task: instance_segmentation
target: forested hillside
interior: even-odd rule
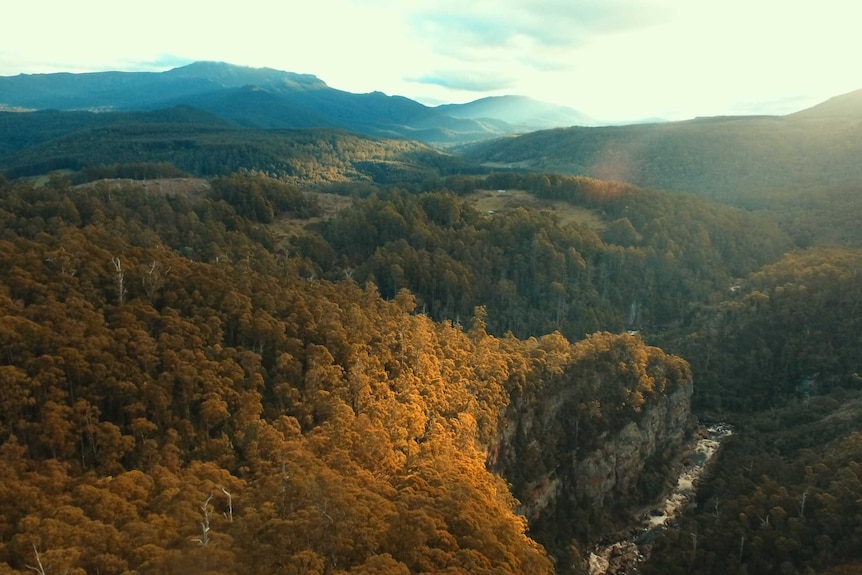
[[[835,187],[858,184],[862,176],[857,159],[862,151],[862,141],[859,137],[859,122],[862,117],[862,98],[857,94],[842,105],[840,114],[829,107],[787,116],[752,116],[700,118],[691,121],[611,127],[576,127],[542,131],[475,144],[463,151],[468,159],[498,167],[514,167],[592,177],[629,183],[643,187],[701,194],[720,201],[739,205],[760,200],[764,194],[779,196],[796,193],[817,194]]]
[[[309,259],[277,249],[266,219],[317,214],[314,202],[289,186],[251,173],[214,181],[208,196],[154,194],[139,187],[90,186],[76,189],[57,175],[44,187],[0,181],[0,387],[4,409],[0,415],[0,502],[0,571],[59,573],[551,573],[555,567],[544,548],[532,540],[505,481],[485,469],[486,451],[498,436],[497,425],[513,394],[529,393],[538,400],[543,382],[553,375],[588,393],[596,381],[621,381],[615,395],[595,397],[599,411],[584,439],[592,442],[662,394],[664,356],[634,336],[605,334],[574,345],[558,334],[520,339],[489,334],[481,307],[467,327],[423,315],[414,295],[404,289],[385,299],[372,282],[322,279]],[[449,194],[420,196],[421,201],[438,202]],[[651,357],[645,373],[636,363]]]
[[[700,489],[696,505],[658,539],[650,560],[641,571],[647,575],[727,573],[818,573],[833,575],[859,573],[862,566],[859,549],[862,542],[858,526],[860,517],[862,438],[859,431],[862,402],[858,380],[854,391],[843,390],[828,396],[814,396],[802,403],[791,404],[739,420],[735,435],[723,448],[720,461]]]
[[[27,114],[37,126],[19,120],[23,114],[0,113],[0,134],[9,136],[10,149],[7,156],[0,155],[0,167],[9,179],[25,176],[34,176],[58,170],[79,171],[120,164],[143,163],[170,163],[181,171],[203,177],[226,175],[242,169],[261,171],[290,181],[308,184],[348,180],[388,182],[425,180],[465,170],[468,166],[457,157],[413,141],[367,138],[335,130],[255,130],[236,127],[193,109],[181,108],[143,114],[110,114],[62,115],[60,124],[68,121],[68,128],[57,135],[40,131],[41,122],[56,123],[53,113],[37,117]]]
[[[322,241],[303,235],[293,247],[316,262],[315,273],[374,279],[388,298],[407,286],[416,294],[418,304],[435,318],[466,318],[458,301],[483,301],[487,306],[489,332],[500,334],[510,331],[523,337],[556,329],[577,340],[594,330],[638,328],[653,342],[690,360],[694,377],[694,407],[703,417],[730,419],[738,429],[694,509],[663,537],[644,569],[653,572],[786,572],[791,567],[821,571],[840,563],[850,570],[859,559],[857,539],[849,527],[856,519],[855,450],[862,385],[860,358],[860,253],[857,247],[802,250],[803,245],[858,245],[859,232],[848,220],[856,197],[848,193],[845,204],[809,203],[842,216],[830,227],[828,217],[796,234],[797,245],[766,215],[787,213],[788,205],[777,202],[759,215],[721,206],[694,196],[664,193],[590,179],[547,174],[519,175],[509,173],[477,178],[454,177],[446,182],[447,189],[417,195],[408,188],[378,189],[318,228]],[[476,210],[470,198],[478,187],[499,198],[516,189],[528,190],[534,197],[553,202],[553,211],[535,203],[487,212]],[[567,205],[591,211],[600,223],[562,225]],[[537,523],[545,542],[560,557],[562,527]],[[590,532],[588,514],[565,514],[575,533]],[[577,408],[589,414],[589,401]]]
[[[706,300],[713,292],[728,289],[735,277],[743,276],[780,257],[792,244],[771,221],[692,196],[680,197],[586,178],[503,174],[480,178],[458,177],[445,182],[450,188],[416,195],[408,187],[380,188],[343,211],[320,227],[319,235],[300,235],[292,246],[315,263],[317,274],[334,279],[348,273],[360,283],[372,279],[387,298],[406,287],[416,294],[419,307],[436,319],[466,320],[476,305],[487,306],[489,327],[495,335],[510,331],[521,337],[558,331],[577,340],[596,330],[656,329],[689,320],[689,302]],[[561,225],[554,211],[523,207],[491,213],[481,212],[451,189],[465,194],[476,189],[536,189],[536,195],[592,211],[606,223],[602,231],[578,224]]]
[[[680,337],[679,343],[699,373],[699,389],[705,409],[730,408],[734,411],[764,409],[787,397],[817,395],[842,387],[858,387],[862,383],[858,350],[862,344],[859,326],[862,309],[862,253],[859,249],[835,248],[796,252],[746,278],[720,301],[702,307],[696,315],[695,330]]]
[[[753,274],[697,312],[691,330],[665,335],[666,346],[690,359],[696,381],[695,410],[709,416],[730,418],[737,428],[715,469],[698,494],[698,505],[685,514],[677,528],[664,533],[643,573],[791,573],[795,572],[852,573],[859,572],[859,503],[862,490],[859,480],[859,422],[862,411],[862,394],[860,279],[861,252],[857,247],[796,251]]]

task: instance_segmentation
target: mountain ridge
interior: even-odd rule
[[[813,117],[828,118],[846,118],[850,116],[858,119],[862,119],[862,89],[861,89],[831,97],[823,102],[789,115],[787,117],[800,118],[809,118]]]
[[[211,61],[200,61],[162,72],[111,72],[28,74],[0,77],[0,108],[15,110],[39,110],[144,111],[181,105],[189,105],[220,116],[239,125],[256,128],[338,128],[366,135],[414,139],[438,145],[475,141],[557,125],[570,125],[579,113],[531,100],[531,113],[517,115],[510,100],[507,110],[499,110],[489,118],[477,118],[468,105],[447,109],[431,107],[403,96],[385,94],[378,91],[359,94],[333,88],[313,74],[300,74],[268,68],[255,68]]]
[[[862,119],[862,90],[842,95],[796,113],[782,116],[728,116],[700,117],[684,121],[616,126],[558,128],[470,144],[461,150],[467,159],[489,166],[505,166],[614,180],[643,187],[693,193],[748,206],[759,205],[773,194],[803,193],[826,186],[843,186],[862,180],[858,159],[862,146],[856,127]]]
[[[258,68],[239,66],[217,61],[197,61],[187,65],[175,68],[162,72],[166,76],[180,78],[201,78],[214,81],[220,78],[224,87],[238,87],[250,84],[270,84],[274,85],[283,84],[291,86],[310,88],[325,88],[330,86],[313,74],[303,74],[279,70],[267,67]]]

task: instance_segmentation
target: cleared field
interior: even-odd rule
[[[573,223],[588,227],[598,231],[604,229],[606,222],[594,211],[561,201],[540,199],[523,190],[515,189],[510,189],[503,192],[496,190],[479,190],[466,196],[466,200],[473,203],[479,211],[490,212],[500,212],[521,207],[553,211],[562,226]]]
[[[270,224],[270,228],[281,248],[290,238],[301,235],[308,229],[335,216],[338,212],[352,204],[352,198],[326,193],[307,191],[303,193],[309,197],[316,198],[321,210],[321,215],[305,219],[289,217],[283,217]]]

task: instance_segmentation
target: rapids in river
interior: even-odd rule
[[[589,575],[627,575],[639,573],[638,564],[648,556],[653,542],[658,532],[666,527],[691,500],[695,496],[696,484],[717,452],[723,440],[733,433],[732,428],[725,424],[715,424],[707,427],[694,442],[684,460],[684,464],[675,486],[662,500],[644,510],[637,518],[635,523],[629,528],[617,533],[613,540],[596,546],[589,555]]]

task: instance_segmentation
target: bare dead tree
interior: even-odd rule
[[[282,461],[281,468],[281,483],[280,487],[281,499],[281,514],[282,520],[286,515],[286,503],[287,481],[290,478],[286,470],[286,464]]]
[[[126,288],[124,282],[124,273],[122,269],[121,261],[118,257],[114,256],[111,258],[116,274],[116,279],[118,295],[118,300],[120,305],[124,304],[124,300],[126,293]]]
[[[76,262],[62,246],[60,249],[46,257],[45,261],[53,264],[58,267],[62,274],[74,277],[77,273]]]
[[[690,563],[689,570],[691,570],[691,568],[694,564],[696,559],[697,551],[698,539],[698,535],[696,529],[689,533],[692,540],[692,546]]]
[[[34,542],[33,544],[33,550],[36,560],[37,566],[33,566],[28,564],[24,564],[27,568],[41,575],[46,575],[45,569],[41,561],[41,556]]]
[[[171,268],[169,267],[166,268],[158,261],[154,259],[146,269],[143,279],[143,286],[148,297],[152,298],[155,293],[164,286],[166,280]]]
[[[330,523],[334,523],[335,521],[329,513],[328,515],[328,501],[324,501],[323,506],[319,503],[315,506],[321,514],[328,519]]]
[[[203,514],[203,518],[200,522],[202,537],[194,539],[203,547],[207,547],[209,542],[210,520],[210,511],[209,504],[213,496],[211,494],[200,507]]]
[[[802,517],[804,516],[805,506],[808,492],[810,488],[806,488],[804,492],[798,497],[798,506],[799,516]]]
[[[227,491],[224,487],[221,487],[221,491],[228,497],[228,511],[225,515],[231,523],[233,519],[232,497],[231,493]]]

